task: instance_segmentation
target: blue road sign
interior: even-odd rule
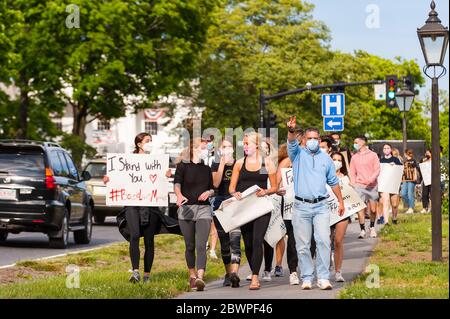
[[[322,116],[345,116],[345,94],[343,93],[333,93],[329,94],[322,94]]]
[[[342,117],[323,117],[323,131],[343,131],[344,129],[344,118]]]

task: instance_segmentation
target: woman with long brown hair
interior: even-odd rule
[[[185,256],[187,265],[189,272],[189,283],[191,290],[203,291],[205,284],[203,279],[206,268],[206,246],[213,217],[209,198],[214,195],[212,174],[211,169],[205,162],[206,146],[200,139],[195,139],[184,152],[180,162],[177,165],[174,180],[174,188],[177,199],[179,225],[185,241]]]
[[[140,251],[139,244],[141,233],[143,234],[145,247],[144,258],[144,274],[143,281],[148,282],[154,258],[154,237],[161,222],[158,207],[128,206],[125,209],[125,217],[127,224],[128,231],[130,235],[129,246],[129,251],[132,268],[132,274],[129,280],[130,282],[135,283],[139,282],[141,278],[139,271]],[[152,136],[145,132],[136,135],[134,142],[135,148],[133,152],[135,154],[149,154],[152,150]],[[105,184],[109,182],[109,176],[104,176],[103,181]]]

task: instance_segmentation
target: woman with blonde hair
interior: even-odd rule
[[[260,188],[255,194],[260,197],[276,193],[277,189],[276,176],[276,169],[273,162],[262,150],[262,135],[254,132],[248,134],[244,140],[244,150],[245,156],[237,161],[233,169],[229,190],[230,195],[234,196],[237,200],[241,200],[241,193],[252,186],[256,185]],[[254,290],[260,289],[260,285],[258,277],[263,257],[263,247],[264,237],[270,221],[271,213],[269,212],[242,226],[241,231],[244,239],[245,251],[252,273],[251,283],[249,289]],[[231,282],[239,282],[239,277],[233,272],[230,277]],[[270,180],[271,187],[267,189],[268,180]]]

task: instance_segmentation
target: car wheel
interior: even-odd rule
[[[8,233],[6,232],[0,232],[0,242],[2,242],[6,241],[7,237],[8,237]]]
[[[89,244],[91,240],[92,234],[92,207],[89,205],[86,206],[85,216],[83,221],[84,229],[76,231],[74,231],[74,238],[76,243],[79,244]]]
[[[105,222],[106,216],[102,216],[94,215],[94,222],[97,224],[103,224]]]
[[[68,211],[66,207],[65,209],[60,233],[58,236],[50,237],[49,238],[49,244],[51,248],[62,249],[63,249],[67,248],[69,239],[69,222]]]

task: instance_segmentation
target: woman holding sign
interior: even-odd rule
[[[388,209],[390,204],[392,208],[392,221],[395,225],[397,222],[397,217],[399,201],[399,194],[393,194],[382,192],[381,193],[382,215],[379,219],[379,224],[389,224],[389,213]],[[402,164],[399,158],[394,156],[392,146],[389,144],[383,144],[383,155],[380,160],[380,164],[386,163],[392,165],[397,165],[401,166]]]
[[[331,230],[332,238],[334,237],[334,254],[335,276],[335,282],[346,282],[342,275],[341,270],[344,254],[344,247],[343,247],[345,232],[346,234],[347,227],[350,221],[350,217],[349,217],[342,220],[331,226]],[[331,156],[336,169],[336,174],[339,179],[340,184],[344,183],[349,184],[348,172],[344,158],[341,152],[333,152]]]
[[[276,170],[275,166],[270,158],[266,156],[260,147],[263,141],[261,134],[253,132],[247,135],[247,138],[244,142],[244,150],[245,156],[237,161],[234,167],[229,188],[229,193],[238,200],[242,198],[241,193],[256,184],[260,189],[256,192],[256,196],[261,197],[275,193],[277,191],[276,174]],[[264,239],[271,217],[271,213],[269,212],[242,226],[241,230],[244,240],[246,254],[252,273],[251,283],[249,289],[254,290],[260,289],[260,285],[258,277],[263,257],[263,245]],[[232,273],[231,281],[240,281],[236,273]],[[271,187],[267,190],[267,184],[269,178]]]
[[[185,255],[190,277],[189,283],[192,290],[203,291],[205,284],[203,280],[207,260],[206,251],[206,246],[213,217],[209,197],[214,195],[212,174],[211,169],[204,161],[206,159],[204,155],[205,145],[201,143],[200,138],[190,142],[189,148],[185,150],[180,162],[177,165],[174,180],[174,190],[177,197],[178,215],[179,223],[185,242]],[[197,271],[194,269],[197,264]]]
[[[145,247],[144,258],[144,276],[143,281],[148,282],[154,258],[154,237],[157,232],[159,227],[163,221],[161,221],[159,207],[131,206],[127,206],[125,209],[125,217],[130,238],[129,251],[132,267],[132,274],[129,280],[130,282],[135,283],[140,281],[139,265],[140,257],[140,252],[139,243],[141,235],[143,235]],[[133,152],[135,154],[149,154],[152,150],[152,136],[149,134],[144,132],[138,134],[134,139],[135,148]],[[104,176],[103,181],[105,184],[109,182],[109,176]],[[166,174],[168,177],[170,170]]]

